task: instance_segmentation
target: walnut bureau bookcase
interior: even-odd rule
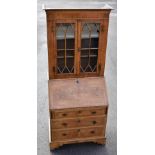
[[[106,52],[109,16],[111,8],[102,7],[104,8],[86,9],[59,9],[45,8],[47,20],[47,30],[48,52],[48,58],[49,78],[48,85],[50,122],[50,136],[51,140],[50,145],[51,149],[54,149],[65,144],[88,142],[94,142],[100,144],[105,144],[106,140],[105,134],[108,108],[108,102],[105,81],[104,76]]]

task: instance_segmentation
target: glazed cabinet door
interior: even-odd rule
[[[78,60],[79,64],[79,75],[82,76],[98,76],[100,73],[101,66],[100,61],[101,43],[102,44],[101,40],[102,36],[101,38],[102,25],[101,21],[83,21],[78,23],[78,29],[79,33],[78,40],[79,61]]]
[[[55,66],[54,73],[56,78],[73,77],[75,76],[76,72],[76,52],[77,46],[76,48],[77,36],[77,25],[76,21],[70,20],[66,21],[66,20],[64,21],[55,21],[54,24],[55,31],[54,36],[54,42],[55,48],[54,46],[55,56]]]
[[[101,20],[91,20],[93,21],[87,20],[71,20],[65,19],[67,20],[54,20],[52,23],[52,27],[53,31],[51,31],[53,35],[49,35],[49,46],[52,46],[49,51],[50,66],[54,66],[53,67],[49,67],[49,71],[52,78],[60,78],[81,77],[98,76],[103,75],[104,67],[103,67],[105,56],[104,41],[104,22]],[[50,41],[54,43],[52,45]]]

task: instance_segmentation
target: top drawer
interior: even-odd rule
[[[90,116],[103,115],[107,114],[107,107],[105,106],[99,108],[93,107],[95,108],[80,108],[74,109],[70,110],[72,109],[67,109],[56,111],[52,111],[50,115],[51,115],[51,119],[67,118],[70,118],[84,116]]]

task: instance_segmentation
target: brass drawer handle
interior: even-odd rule
[[[93,134],[96,132],[94,131],[89,132],[92,134]]]
[[[93,111],[92,114],[96,114],[96,111]]]
[[[67,123],[62,123],[63,126],[67,126]]]
[[[63,116],[67,116],[67,114],[65,113],[62,114]]]
[[[91,123],[95,124],[98,122],[94,121]]]
[[[63,136],[67,136],[67,134],[65,133],[62,134]]]

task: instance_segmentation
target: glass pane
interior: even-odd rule
[[[87,62],[89,61],[89,57],[81,57],[81,64],[80,71],[82,72],[86,72],[86,69],[88,68],[86,68],[88,64]]]
[[[57,73],[63,74],[64,73],[74,73],[74,64],[75,46],[75,29],[74,24],[70,23],[59,23],[61,24],[56,24],[56,30],[57,48]]]
[[[57,40],[57,49],[64,49],[65,47],[65,42],[64,41],[66,40],[63,39],[59,40],[61,39]]]
[[[64,68],[64,58],[63,57],[61,58],[57,58],[57,71],[58,73],[62,73]]]
[[[89,38],[89,34],[90,30],[89,25],[86,23],[85,23],[82,28],[82,38]]]
[[[98,50],[94,49],[91,49],[90,54],[91,57],[97,57],[98,55]]]
[[[67,59],[67,65],[69,72],[73,73],[74,67],[74,59],[70,57],[68,58]]]
[[[96,72],[97,66],[97,59],[95,58],[98,58],[94,55],[90,57],[90,62],[92,71],[95,72]]]
[[[89,48],[89,43],[90,39],[88,38],[89,39],[85,38],[82,38],[81,43],[81,48]]]
[[[97,70],[98,51],[99,41],[100,24],[98,23],[85,23],[82,25],[81,46],[81,62],[80,71],[83,72],[96,72]]]
[[[70,57],[70,58],[74,58],[74,50],[67,50],[66,53],[67,58]]]
[[[64,31],[65,33],[63,26],[63,24],[56,24],[56,36],[57,40],[61,40],[64,39]]]
[[[57,58],[61,58],[64,57],[65,51],[63,50],[58,50],[57,53]]]
[[[73,24],[64,24],[66,28],[66,38],[69,39],[74,39],[74,28]]]
[[[91,38],[91,48],[98,48],[98,44],[99,38]]]
[[[96,23],[92,23],[94,24],[90,24],[91,29],[90,27],[91,31],[91,38],[98,38],[99,37],[100,25]]]
[[[81,50],[81,57],[89,57],[89,50]]]
[[[74,49],[74,45],[75,41],[74,39],[66,39],[66,48],[69,49]]]

